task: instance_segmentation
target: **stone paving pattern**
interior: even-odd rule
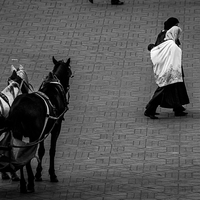
[[[200,200],[200,194],[200,84],[200,30],[200,3],[196,0],[124,0],[125,6],[111,6],[109,0],[94,0],[94,4],[90,4],[87,0],[0,0],[0,88],[4,88],[10,72],[11,59],[16,58],[23,64],[36,91],[44,78],[53,67],[52,56],[59,60],[71,58],[71,65],[75,76],[70,83],[71,87],[70,110],[66,113],[57,147],[56,160],[56,167],[59,183],[50,183],[48,173],[48,158],[49,138],[45,141],[47,149],[44,161],[43,182],[36,184],[36,192],[32,194],[19,194],[19,183],[0,180],[0,200],[7,200],[112,200]],[[170,16],[178,17],[184,33],[182,37],[183,63],[185,74],[185,80],[191,103],[186,107],[189,113],[187,117],[174,117],[172,110],[166,109],[157,109],[160,113],[159,120],[152,120],[143,116],[144,108],[156,88],[152,72],[152,68],[147,49],[148,44],[155,41],[157,35],[163,27],[163,22]],[[33,169],[37,163],[33,161]]]

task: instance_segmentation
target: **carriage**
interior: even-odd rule
[[[44,141],[51,132],[50,161],[50,165],[49,172],[51,182],[58,182],[54,167],[54,160],[56,148],[56,142],[60,133],[62,121],[64,119],[64,115],[68,109],[69,97],[69,80],[72,76],[70,65],[70,58],[65,62],[62,60],[58,61],[53,57],[54,68],[43,81],[38,91],[29,93],[24,93],[17,96],[14,100],[10,108],[9,114],[4,123],[5,127],[0,132],[0,172],[13,172],[20,170],[20,193],[34,192],[34,181],[42,181],[42,160],[45,150],[44,145]],[[34,157],[38,158],[38,164],[35,175],[33,174],[31,166],[31,161]],[[23,167],[26,166],[28,177],[28,184],[26,183],[23,172]]]

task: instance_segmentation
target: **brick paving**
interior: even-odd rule
[[[199,61],[200,44],[199,40],[200,2],[192,0],[125,0],[125,6],[111,6],[109,0],[94,0],[94,5],[85,0],[0,0],[0,59],[1,65],[0,85],[2,89],[5,87],[7,78],[10,74],[11,59],[16,58],[23,64],[36,91],[43,79],[53,67],[51,59],[53,55],[58,59],[66,59],[70,57],[72,61],[71,65],[75,76],[71,81],[71,94],[69,110],[66,114],[58,142],[56,158],[56,167],[59,183],[50,183],[48,175],[48,155],[49,139],[46,140],[46,153],[44,163],[43,182],[36,184],[36,193],[23,195],[19,193],[19,183],[0,180],[0,200],[72,200],[196,200],[200,200],[200,96]],[[144,108],[156,87],[153,76],[147,45],[155,40],[156,36],[163,27],[163,21],[172,16],[179,18],[184,33],[182,38],[183,60],[186,84],[191,103],[187,107],[188,117],[174,117],[172,111],[168,109],[157,109],[161,113],[158,120],[150,120],[143,116]],[[33,169],[37,163],[33,161]]]

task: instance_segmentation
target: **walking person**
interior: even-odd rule
[[[149,52],[153,47],[157,46],[163,42],[164,42],[165,36],[167,31],[174,26],[178,26],[179,24],[179,20],[177,18],[171,17],[167,19],[164,23],[164,29],[158,34],[155,44],[149,44],[148,47]],[[155,92],[154,96],[156,96],[160,93],[160,89],[159,86]],[[178,46],[182,45],[181,44],[179,39],[178,39],[175,41]],[[185,109],[183,106],[179,108],[180,110],[185,111]],[[182,74],[184,80],[184,75],[183,66],[182,68]],[[184,81],[183,84],[185,85]],[[156,114],[158,114],[157,112]]]
[[[174,26],[178,26],[179,25],[179,21],[178,19],[174,17],[171,17],[167,19],[164,23],[164,29],[158,34],[155,44],[150,44],[148,45],[148,49],[150,52],[152,48],[162,43],[163,41],[164,43],[165,36],[167,31]],[[161,88],[159,87],[158,87],[154,94],[152,98],[153,99],[160,95]],[[179,39],[178,39],[175,41],[178,46],[182,45],[181,44]],[[185,111],[186,109],[182,106],[178,109],[181,111]],[[182,74],[184,80],[184,75],[183,66],[182,68]],[[185,83],[183,81],[183,87],[185,87]],[[159,114],[157,113],[156,113],[154,114]]]
[[[189,100],[184,82],[183,81],[182,58],[182,50],[177,44],[179,40],[181,33],[181,28],[177,26],[174,26],[167,30],[165,34],[164,41],[157,46],[155,45],[151,50],[150,55],[151,53],[151,58],[153,65],[153,69],[156,83],[158,87],[154,94],[152,98],[147,105],[144,115],[153,119],[159,119],[155,116],[156,114],[156,110],[158,106],[166,108],[173,108],[175,116],[183,116],[187,115],[182,105],[189,104]]]
[[[123,5],[125,3],[120,1],[120,0],[111,0],[111,5]],[[89,0],[90,3],[93,3],[93,0]]]

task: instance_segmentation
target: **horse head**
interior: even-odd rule
[[[42,92],[47,95],[52,102],[56,109],[57,109],[58,113],[61,113],[68,108],[69,95],[68,90],[69,92],[69,81],[72,76],[72,72],[70,66],[70,58],[65,62],[62,60],[58,61],[53,57],[54,68],[53,69],[45,79],[39,89],[40,92]],[[68,97],[67,95],[68,93]]]
[[[13,73],[11,75],[8,79],[8,85],[9,85],[14,82],[20,89],[20,85],[22,84],[23,80],[20,76],[18,76],[16,71],[15,70],[11,72]]]
[[[55,75],[58,78],[63,87],[66,93],[69,89],[69,81],[72,76],[72,73],[70,65],[70,61],[71,61],[69,57],[65,63],[63,60],[57,61],[54,57],[52,58],[54,65],[54,67],[52,72],[54,76]]]
[[[29,82],[27,74],[25,71],[23,66],[21,65],[20,64],[19,68],[15,68],[12,64],[11,68],[11,72],[14,73],[14,71],[15,71],[18,77],[21,78],[22,82],[18,85],[20,85],[20,89],[22,93],[29,93],[30,88],[31,89],[33,90],[33,88],[31,84]],[[9,83],[11,77],[8,80]]]

